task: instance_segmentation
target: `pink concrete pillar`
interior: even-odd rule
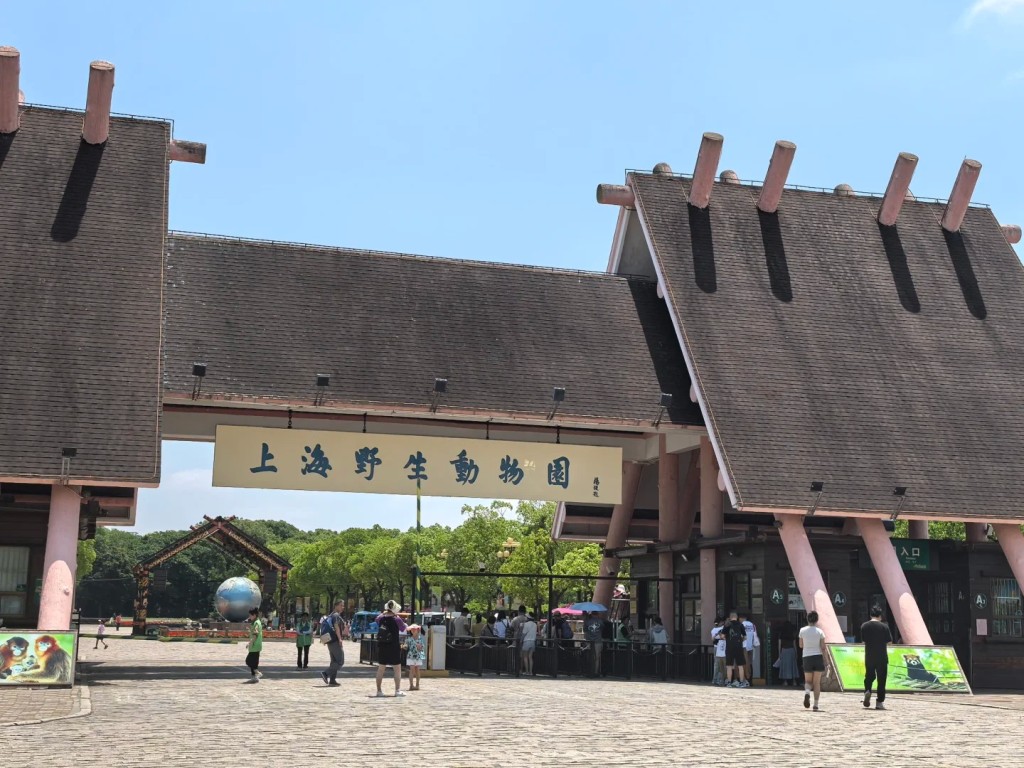
[[[85,115],[83,121],[83,140],[94,145],[105,143],[108,137],[115,69],[111,63],[104,61],[92,61],[90,68]]]
[[[819,615],[818,626],[824,631],[827,643],[844,643],[845,638],[838,622],[831,599],[823,579],[803,524],[804,514],[775,514],[776,520],[781,523],[780,535],[790,565],[802,597],[806,611],[816,610]]]
[[[660,442],[658,468],[659,504],[659,539],[662,544],[674,543],[678,535],[679,513],[679,464],[678,455],[667,452],[666,435],[660,435]],[[669,642],[674,641],[675,620],[674,557],[673,552],[661,552],[658,557],[659,593],[659,614],[668,633]]]
[[[880,519],[858,518],[858,527],[869,553],[889,605],[904,641],[912,645],[933,645],[932,639],[910,588],[890,537]]]
[[[724,531],[724,510],[722,493],[717,486],[718,469],[711,441],[706,437],[701,437],[699,453],[700,530],[704,538],[720,537]],[[717,614],[717,563],[716,550],[712,548],[702,548],[700,552],[701,628],[701,643],[710,643],[710,632]]]
[[[1018,584],[1024,590],[1024,535],[1021,531],[1018,523],[998,523],[993,526],[999,543],[1002,548]]]
[[[911,520],[909,523],[909,537],[913,539],[930,539],[928,520]]]
[[[42,631],[60,631],[69,629],[74,595],[80,508],[80,497],[72,490],[56,483],[52,488],[44,562],[44,572],[38,621],[38,629]]]
[[[635,462],[624,461],[622,467],[622,502],[614,507],[604,548],[610,550],[623,547],[626,543],[629,526],[632,519],[637,491],[641,474],[642,466]],[[594,601],[609,607],[613,593],[614,583],[610,578],[597,581],[594,594]],[[605,556],[602,561],[599,575],[617,575],[620,564],[620,558]]]
[[[980,523],[965,523],[966,542],[971,543],[988,543],[987,528],[986,524]]]
[[[679,512],[679,521],[677,531],[677,540],[684,541],[691,539],[699,503],[699,450],[694,450],[687,453],[679,454],[680,473],[684,478],[680,493]]]

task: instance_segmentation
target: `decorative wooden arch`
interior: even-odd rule
[[[277,588],[277,606],[283,606],[287,592],[287,574],[292,565],[232,524],[233,518],[203,516],[206,522],[191,527],[189,533],[132,568],[137,584],[137,596],[134,603],[133,635],[146,635],[148,596],[152,571],[195,544],[207,540],[216,543],[234,558],[259,574],[259,586],[262,594],[266,583],[266,574],[273,572],[278,573]]]

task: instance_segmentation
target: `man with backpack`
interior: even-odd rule
[[[720,636],[724,636],[726,643],[726,686],[743,688],[750,687],[750,683],[745,680],[745,667],[746,657],[744,649],[744,643],[747,633],[735,610],[730,612],[729,619],[723,627]],[[736,681],[731,680],[734,669],[737,676]]]
[[[337,673],[344,663],[344,654],[342,642],[342,634],[344,625],[343,612],[345,604],[343,600],[337,600],[334,606],[334,612],[322,619],[320,627],[321,642],[326,644],[330,655],[330,665],[327,670],[322,672],[321,676],[327,686],[332,687],[340,686],[336,680]]]

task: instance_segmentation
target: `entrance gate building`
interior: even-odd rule
[[[723,138],[706,134],[691,178],[662,165],[598,189],[598,201],[620,208],[606,274],[167,232],[168,163],[203,160],[206,147],[174,139],[168,122],[110,115],[114,68],[93,63],[85,113],[18,104],[17,52],[0,53],[0,172],[0,312],[5,348],[0,367],[0,546],[27,552],[23,588],[0,593],[6,623],[66,628],[72,607],[76,540],[96,525],[132,523],[137,489],[159,484],[160,439],[213,440],[229,426],[270,434],[291,429],[324,436],[290,461],[319,462],[332,435],[497,441],[615,451],[614,483],[572,473],[573,492],[560,500],[553,536],[601,541],[606,546],[602,577],[616,573],[621,558],[632,558],[634,572],[675,582],[646,598],[646,613],[660,612],[672,634],[703,636],[717,612],[743,601],[757,622],[768,623],[795,606],[818,611],[830,642],[852,632],[870,584],[850,569],[851,555],[865,549],[878,588],[906,642],[930,645],[934,618],[915,595],[884,523],[910,519],[912,537],[925,540],[930,519],[968,523],[963,577],[971,590],[997,577],[1011,613],[1023,578],[1024,396],[1016,385],[1024,371],[1024,277],[1011,246],[1021,235],[969,200],[981,165],[965,161],[948,201],[915,200],[907,190],[917,157],[900,155],[884,197],[784,186],[796,146],[779,141],[763,183],[741,184],[728,172],[716,181]],[[991,613],[968,629],[974,655],[1003,658],[1021,653],[1020,623]],[[248,470],[265,468],[270,442],[260,439]],[[365,445],[331,471],[357,473],[356,452]],[[563,453],[557,450],[535,470],[542,477]],[[458,453],[432,465],[456,473]],[[1010,636],[992,636],[1002,618],[1010,620]],[[41,578],[38,607],[25,585]],[[785,611],[769,599],[785,589]]]

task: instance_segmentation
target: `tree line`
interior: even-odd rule
[[[462,576],[432,576],[422,578],[420,587],[448,607],[465,606],[476,612],[495,608],[501,599],[524,603],[537,613],[547,611],[549,596],[555,606],[565,600],[587,599],[593,592],[593,579],[582,578],[597,575],[602,555],[599,545],[553,541],[550,534],[555,508],[553,503],[520,502],[517,506],[497,501],[487,505],[463,506],[463,521],[456,527],[434,525],[405,531],[381,527],[304,531],[284,521],[235,519],[234,525],[293,564],[288,576],[288,612],[291,602],[303,597],[314,612],[324,610],[338,598],[375,608],[391,597],[406,605],[412,600],[414,566],[425,572],[470,574]],[[185,535],[186,531],[162,531],[141,535],[115,528],[99,528],[95,540],[80,543],[77,604],[85,616],[131,615],[136,589],[131,567]],[[166,564],[166,586],[149,591],[149,616],[203,618],[213,613],[214,592],[223,579],[241,575],[257,578],[215,544],[204,541],[180,553]],[[529,578],[514,578],[502,574],[531,574]]]

